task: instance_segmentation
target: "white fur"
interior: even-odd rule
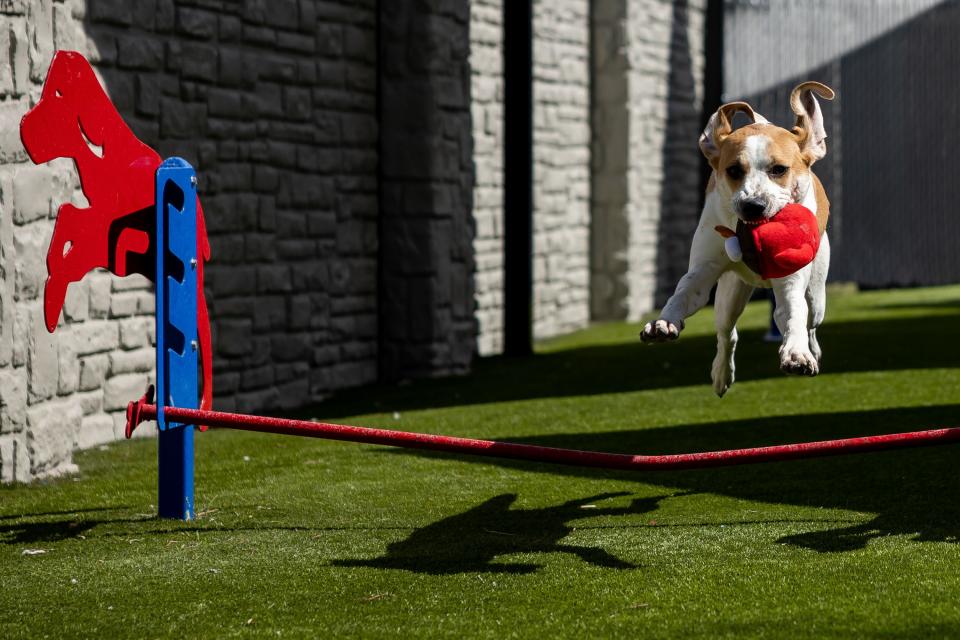
[[[768,218],[774,215],[787,204],[791,201],[791,190],[783,187],[768,176],[768,170],[773,163],[769,154],[770,138],[759,134],[746,137],[742,156],[748,166],[748,170],[739,189],[732,196],[734,210],[738,209],[743,200],[761,200],[767,204],[763,215]]]
[[[768,216],[772,216],[789,202],[800,202],[816,215],[817,203],[810,175],[799,175],[793,189],[784,189],[765,174],[770,162],[767,151],[770,140],[764,134],[747,137],[745,155],[750,167],[740,189],[732,194],[724,179],[717,176],[716,187],[708,194],[692,244],[688,269],[663,309],[659,320],[646,325],[640,337],[646,342],[659,342],[677,339],[686,319],[706,304],[711,287],[719,281],[716,297],[717,352],[711,371],[714,390],[721,397],[733,383],[735,370],[734,355],[737,341],[736,322],[755,287],[772,287],[777,301],[775,320],[783,335],[780,351],[780,367],[787,373],[813,375],[818,374],[821,352],[815,333],[825,314],[825,285],[830,255],[830,245],[826,234],[822,235],[819,250],[812,263],[788,277],[765,281],[741,262],[731,261],[725,249],[725,239],[714,229],[718,225],[736,228],[739,198],[765,196],[770,203]]]

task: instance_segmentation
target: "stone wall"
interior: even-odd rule
[[[470,53],[475,179],[473,216],[476,228],[474,243],[476,266],[475,280],[476,316],[478,324],[477,347],[480,355],[496,354],[503,351],[504,304],[503,289],[504,284],[503,155],[504,115],[503,98],[503,0],[473,0],[470,5]]]
[[[473,220],[473,148],[471,127],[470,16],[468,0],[426,4],[417,0],[396,0],[380,3],[381,194],[380,245],[380,376],[385,380],[467,373],[475,351]]]
[[[37,168],[28,161],[17,136],[19,119],[36,100],[54,48],[81,50],[94,63],[118,109],[138,136],[165,156],[180,154],[196,166],[214,257],[207,270],[207,295],[214,324],[216,406],[225,410],[262,411],[302,405],[323,398],[335,389],[373,381],[377,375],[377,226],[376,9],[374,0],[315,1],[121,0],[7,0],[0,4],[0,119],[0,480],[19,480],[69,469],[70,450],[121,437],[125,402],[141,394],[153,371],[153,293],[144,279],[92,274],[69,291],[62,325],[53,336],[43,328],[41,304],[45,254],[57,205],[67,201],[85,203],[68,160]]]
[[[585,0],[535,0],[533,29],[534,85],[534,227],[533,310],[535,338],[545,338],[585,327],[589,320],[590,141],[590,39],[589,2]]]
[[[664,301],[685,269],[690,238],[698,217],[700,196],[698,135],[702,99],[704,15],[706,0],[614,0],[592,4],[578,0],[534,3],[534,335],[538,339],[584,327],[589,320],[636,319]],[[502,349],[503,288],[502,95],[502,6],[499,0],[475,0],[471,7],[471,52],[475,153],[477,184],[475,195],[478,341],[481,354],[498,353]]]
[[[698,221],[700,196],[698,139],[700,127],[704,63],[703,44],[705,0],[620,0],[597,4],[594,15],[593,156],[592,194],[593,208],[591,276],[592,316],[596,320],[634,319],[664,303],[686,268],[690,239]]]
[[[0,0],[0,361],[0,480],[23,479],[70,470],[70,450],[121,437],[124,407],[153,377],[153,293],[146,279],[95,273],[70,289],[59,332],[48,335],[40,317],[45,255],[57,205],[85,202],[68,159],[37,168],[29,162],[17,136],[18,121],[36,99],[55,48],[80,50],[91,59],[121,113],[137,134],[164,156],[181,155],[196,166],[214,256],[205,273],[214,332],[216,404],[221,409],[257,412],[291,408],[321,400],[336,389],[382,380],[467,372],[475,353],[498,354],[503,342],[503,0],[426,3],[415,0]],[[682,272],[699,195],[696,144],[702,74],[703,0],[621,0],[592,4],[585,0],[534,1],[534,334],[538,339],[584,327],[590,319],[635,318],[653,305]]]
[[[534,338],[541,339],[584,327],[589,319],[590,137],[590,53],[589,4],[586,0],[534,1],[533,47],[534,71],[533,299]],[[476,182],[474,215],[476,222],[476,316],[479,324],[478,347],[481,355],[496,354],[503,349],[503,282],[504,276],[503,215],[503,66],[502,0],[474,0],[471,4],[471,70],[474,95],[472,106]]]

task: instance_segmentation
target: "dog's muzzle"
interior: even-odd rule
[[[764,215],[767,208],[767,203],[759,199],[748,199],[740,201],[738,208],[741,219],[748,224],[756,224],[760,222],[764,219]]]

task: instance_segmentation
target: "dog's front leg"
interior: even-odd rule
[[[658,320],[646,324],[641,334],[641,339],[645,342],[663,342],[677,339],[684,327],[685,319],[692,315],[707,303],[711,289],[725,269],[729,266],[729,261],[722,259],[714,259],[691,264],[690,269],[679,281],[674,293],[664,307]]]
[[[818,360],[811,351],[808,330],[808,307],[805,294],[810,277],[811,269],[809,265],[793,275],[771,281],[776,300],[775,320],[783,336],[780,352],[780,369],[786,373],[791,374],[815,376],[819,371]]]

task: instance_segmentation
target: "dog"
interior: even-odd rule
[[[832,101],[834,90],[818,82],[808,81],[793,88],[789,104],[797,119],[791,131],[771,124],[744,101],[722,105],[710,118],[699,140],[699,146],[713,170],[707,186],[705,203],[692,243],[688,269],[656,320],[645,325],[640,337],[645,343],[676,341],[684,327],[684,321],[706,304],[712,287],[716,283],[715,311],[718,349],[711,370],[713,389],[721,398],[735,381],[736,323],[756,287],[772,288],[776,299],[775,320],[783,336],[779,354],[781,370],[788,374],[816,376],[819,372],[822,352],[815,333],[824,318],[826,302],[825,287],[830,258],[830,243],[825,231],[830,206],[822,184],[810,168],[826,154],[826,132],[817,96]],[[768,219],[790,202],[803,204],[816,215],[821,236],[819,248],[812,262],[790,276],[765,281],[741,262],[731,262],[724,249],[724,239],[714,228],[720,226],[735,228],[738,220],[753,225]],[[739,112],[745,114],[751,123],[734,130],[731,120]]]
[[[82,209],[66,202],[59,207],[46,260],[48,275],[44,288],[44,312],[46,327],[51,333],[56,329],[69,285],[96,268],[105,268],[119,276],[138,273],[155,280],[155,174],[162,160],[155,151],[137,138],[125,123],[101,85],[88,61],[78,52],[57,51],[51,62],[39,101],[21,120],[20,131],[21,139],[32,161],[37,165],[62,157],[73,159],[89,207]],[[206,232],[203,211],[197,199],[197,271],[198,337],[203,376],[203,396],[200,408],[212,407],[212,354],[208,312],[204,291],[203,264],[210,259],[210,246]]]

